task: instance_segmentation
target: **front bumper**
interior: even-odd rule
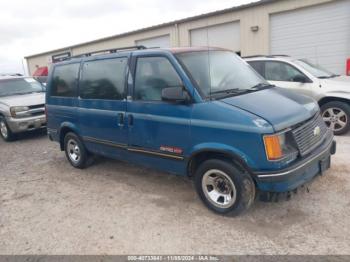
[[[6,121],[10,129],[13,133],[17,133],[35,130],[38,129],[45,128],[46,126],[46,119],[45,115],[41,115],[39,116],[29,117],[23,118],[19,118],[7,117]]]
[[[256,172],[255,174],[257,185],[260,191],[273,192],[286,192],[291,191],[303,185],[311,180],[316,176],[322,173],[330,167],[330,156],[336,153],[336,143],[333,139],[333,136],[329,136],[324,142],[321,146],[314,151],[311,155],[291,166],[285,169],[277,171],[267,172]]]

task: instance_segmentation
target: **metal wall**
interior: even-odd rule
[[[268,54],[270,49],[269,38],[270,40],[270,15],[277,13],[306,7],[339,0],[280,0],[277,1],[265,3],[247,8],[220,14],[214,14],[208,17],[203,17],[187,20],[158,28],[152,28],[139,31],[134,33],[121,35],[94,41],[89,43],[73,46],[69,48],[62,49],[27,57],[28,67],[31,74],[35,71],[36,65],[43,66],[50,64],[50,57],[55,54],[69,50],[74,55],[99,50],[134,45],[140,40],[169,35],[171,46],[191,46],[191,30],[222,24],[233,22],[239,22],[240,45],[240,49],[242,56],[261,54]],[[254,26],[259,26],[258,31],[251,31]]]
[[[314,6],[293,11],[289,11],[272,15],[270,23],[270,53],[275,54],[287,54],[297,58],[307,58],[313,62],[320,65],[337,74],[345,74],[345,63],[347,58],[350,58],[350,1],[337,1],[337,2]]]

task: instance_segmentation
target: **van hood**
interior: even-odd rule
[[[277,87],[258,91],[246,94],[223,99],[222,102],[239,108],[254,114],[268,121],[273,127],[276,132],[292,126],[308,119],[315,115],[319,110],[319,106],[313,99],[306,96],[297,94]]]
[[[33,93],[21,95],[9,96],[4,97],[0,97],[0,103],[4,104],[10,107],[15,106],[30,106],[34,105],[45,104],[45,93],[43,92],[39,93]]]

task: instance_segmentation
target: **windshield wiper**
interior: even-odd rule
[[[275,86],[270,84],[264,83],[260,83],[248,89],[246,89],[238,88],[222,90],[215,91],[210,93],[210,95],[224,94],[224,97],[228,97],[234,95],[239,95],[243,94],[257,91],[273,87]]]
[[[265,89],[274,87],[276,86],[271,84],[265,83],[260,83],[246,90],[252,91],[256,91]]]
[[[327,79],[337,77],[341,75],[333,74],[332,75],[326,76],[320,76],[317,78],[322,79]]]
[[[245,89],[235,88],[234,89],[230,89],[220,90],[212,92],[209,93],[212,94],[232,94],[241,93],[243,91],[244,93]]]
[[[335,74],[334,74],[330,76],[330,78],[339,77],[341,75]]]

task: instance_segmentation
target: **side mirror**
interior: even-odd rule
[[[162,99],[163,101],[176,102],[180,103],[181,102],[188,102],[190,101],[190,97],[188,93],[184,88],[183,86],[178,86],[174,87],[170,87],[162,89]]]
[[[300,75],[296,75],[293,79],[293,83],[294,82],[306,83],[310,81],[304,76],[305,75],[298,74]]]

